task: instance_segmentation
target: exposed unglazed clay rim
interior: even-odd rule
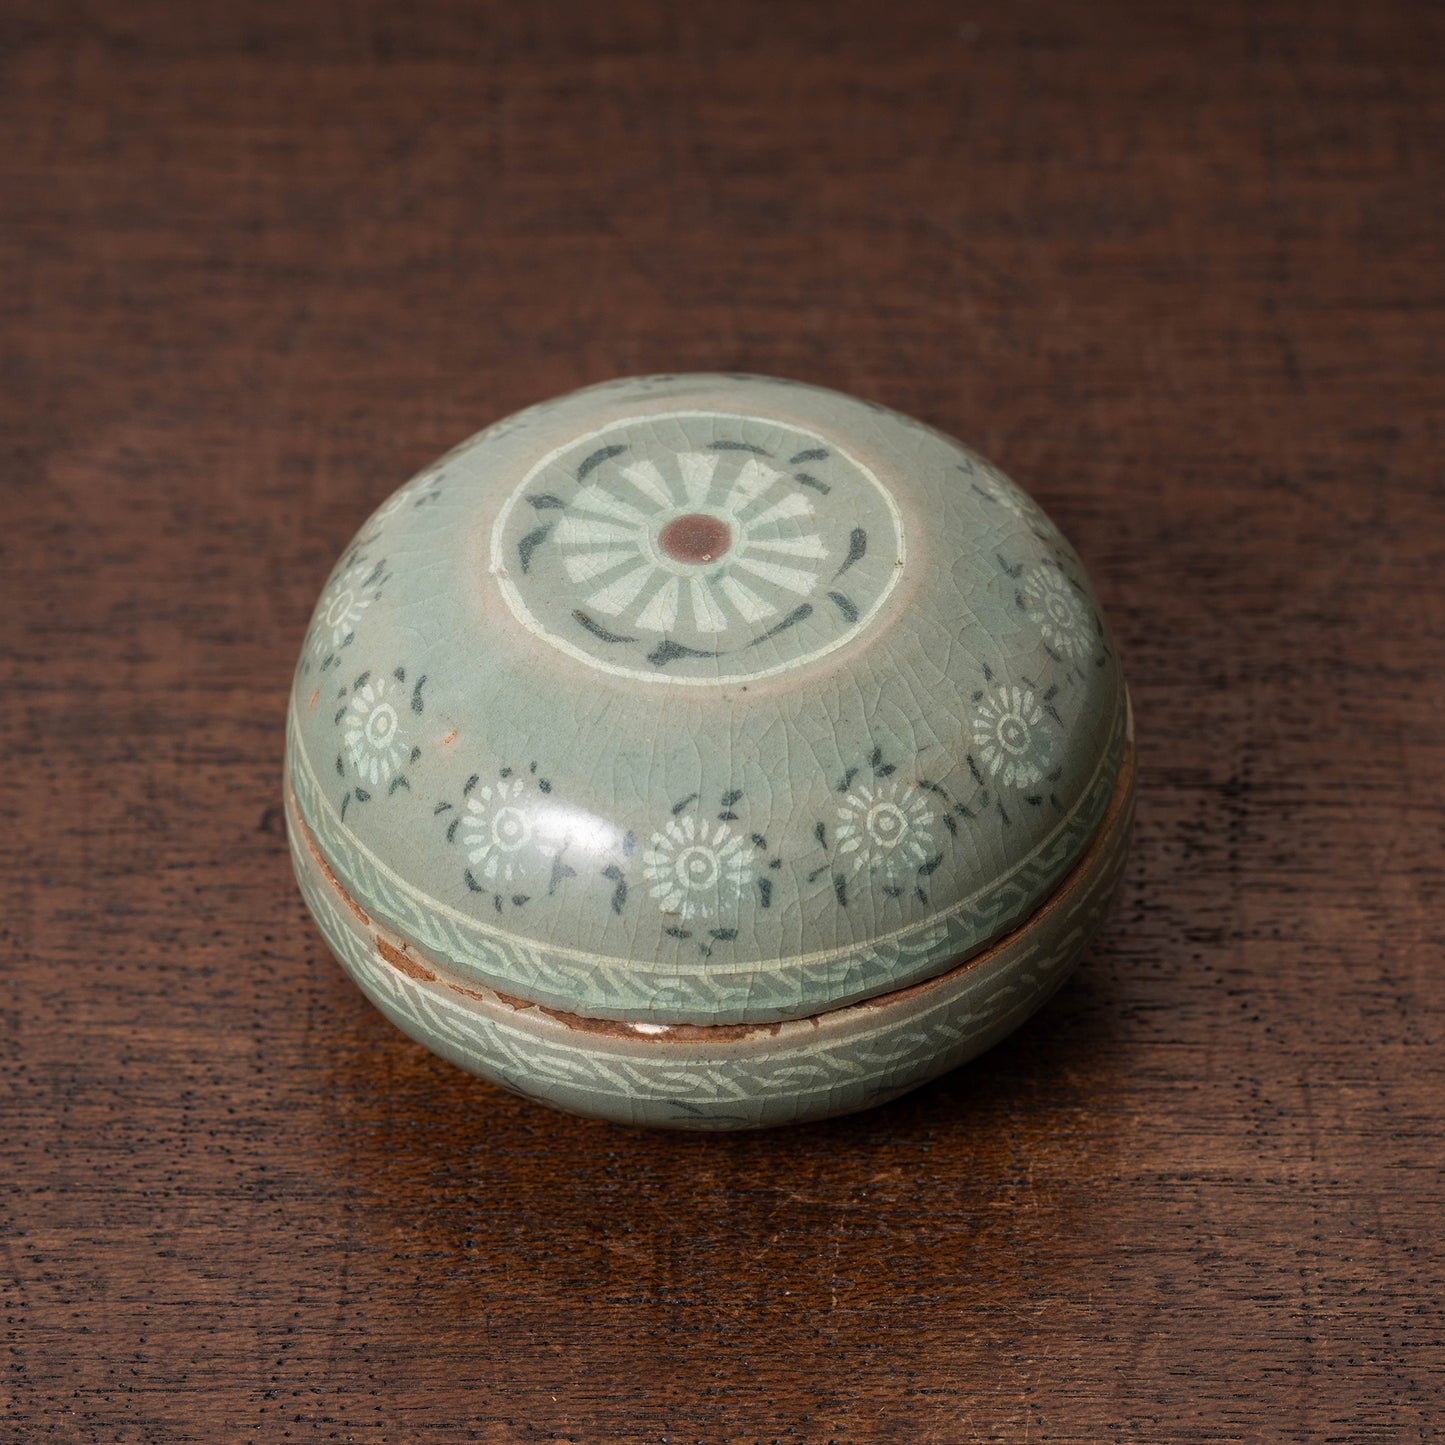
[[[547,1006],[511,994],[465,982],[388,927],[371,918],[335,875],[301,816],[294,793],[288,785],[287,800],[292,823],[318,870],[350,913],[372,933],[378,959],[406,977],[441,986],[458,995],[481,1001],[493,1000],[518,1012],[535,1010],[578,1034],[668,1044],[734,1043],[755,1036],[776,1036],[784,1030],[820,1026],[823,1021],[874,1012],[919,999],[930,991],[946,989],[963,974],[982,967],[1061,906],[1069,893],[1086,884],[1114,833],[1126,823],[1134,789],[1135,751],[1131,727],[1126,738],[1115,785],[1101,822],[1073,868],[1051,895],[1018,927],[941,974],[871,997],[800,1018],[767,1023],[707,1024],[668,1024],[592,1018]]]

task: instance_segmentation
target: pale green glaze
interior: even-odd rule
[[[649,1023],[588,1027],[582,1021],[457,982],[394,945],[389,960],[382,943],[403,944],[372,921],[363,922],[325,877],[292,809],[287,809],[295,866],[302,891],[334,953],[375,1005],[402,1030],[459,1066],[519,1094],[571,1112],[627,1124],[700,1130],[725,1130],[789,1124],[855,1111],[892,1099],[984,1052],[1032,1014],[1062,983],[1101,923],[1125,863],[1133,800],[1131,765],[1089,849],[1058,894],[1027,924],[950,973],[903,991],[785,1024],[683,1029]]]
[[[1125,691],[1111,640],[1080,562],[1039,508],[997,470],[955,441],[895,413],[818,388],[751,377],[687,376],[626,380],[572,394],[497,423],[412,480],[365,523],[322,593],[296,674],[289,727],[289,776],[301,816],[330,867],[368,915],[462,979],[591,1018],[709,1024],[802,1018],[939,973],[1026,919],[1080,857],[1111,796],[1125,740]]]

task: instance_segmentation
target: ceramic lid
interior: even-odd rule
[[[819,388],[761,378],[705,375],[630,379],[590,388],[514,415],[472,438],[396,492],[364,525],[320,596],[294,681],[289,729],[289,780],[313,843],[353,899],[432,957],[497,990],[590,1017],[701,1023],[770,1021],[807,1015],[936,974],[1024,920],[1057,885],[1096,828],[1117,776],[1125,729],[1125,687],[1107,628],[1079,560],[1038,506],[995,468],[954,440],[889,410]]]

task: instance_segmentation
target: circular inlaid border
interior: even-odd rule
[[[726,685],[770,677],[814,663],[846,645],[866,631],[895,590],[906,564],[906,544],[902,513],[894,497],[874,472],[848,451],[812,429],[782,418],[702,408],[663,412],[641,412],[618,417],[555,448],[534,463],[499,508],[490,533],[490,572],[515,619],[532,635],[581,662],[615,676],[681,686]],[[842,628],[820,645],[769,665],[746,670],[724,670],[726,653],[705,654],[718,658],[719,670],[704,676],[666,671],[654,660],[672,645],[664,633],[647,666],[613,661],[558,633],[535,615],[514,578],[508,554],[508,529],[518,502],[539,503],[531,493],[541,477],[564,455],[609,453],[606,439],[633,425],[687,420],[724,421],[776,427],[817,444],[817,454],[836,458],[874,488],[892,527],[896,558],[876,594],[862,608],[845,598]],[[676,498],[665,509],[678,513],[663,525],[663,532],[700,516],[713,520],[710,509]],[[651,542],[651,563],[666,570],[685,573],[694,558],[668,555]],[[786,473],[771,467],[768,488],[785,479]],[[595,635],[602,635],[589,618],[581,624]],[[543,494],[561,510],[566,505],[550,494]]]
[[[773,1022],[846,1002],[927,978],[952,958],[975,951],[1009,925],[1069,868],[1096,829],[1116,786],[1120,763],[1133,735],[1127,692],[1120,695],[1110,742],[1075,804],[1050,833],[1000,875],[895,930],[801,955],[725,958],[705,949],[690,957],[666,956],[646,947],[626,956],[610,955],[519,934],[500,920],[459,910],[400,875],[350,831],[325,796],[300,735],[294,698],[289,721],[287,775],[301,815],[329,866],[370,913],[438,959],[447,959],[464,975],[551,1008],[576,1009],[598,1018],[649,1018],[659,1022]],[[617,868],[597,875],[622,888],[625,874]],[[834,894],[837,882],[824,877],[818,886]]]
[[[708,1130],[763,1127],[826,1117],[881,1103],[976,1056],[1025,1020],[1055,991],[1095,936],[1118,886],[1127,858],[1134,804],[1135,764],[1132,742],[1124,754],[1107,811],[1090,844],[1061,883],[1020,926],[938,976],[806,1017],[769,1025],[670,1025],[634,1020],[608,1021],[546,1006],[463,979],[356,903],[327,864],[290,793],[285,804],[293,866],[304,897],[335,957],[375,1005],[410,1037],[467,1070],[538,1102],[621,1123]]]

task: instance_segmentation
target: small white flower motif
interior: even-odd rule
[[[432,471],[406,484],[380,505],[371,516],[368,526],[383,527],[406,509],[420,506],[425,502],[434,500],[440,495],[443,472]]]
[[[1043,777],[1052,760],[1053,744],[1044,724],[1044,710],[1029,688],[1000,687],[979,700],[973,726],[973,735],[982,765],[1006,786],[1026,787],[1036,783]]]
[[[1020,519],[1032,521],[1040,516],[1040,509],[1022,490],[996,473],[977,468],[973,477],[973,485],[978,492],[1001,509]]]
[[[374,595],[366,590],[368,582],[374,587],[380,576],[379,565],[362,559],[336,577],[323,594],[313,626],[312,653],[320,659],[343,646],[359,624]]]
[[[385,785],[397,774],[406,756],[405,740],[394,699],[402,692],[401,686],[382,676],[367,682],[354,695],[344,714],[344,741],[358,775],[373,787]]]
[[[1059,655],[1066,658],[1078,658],[1087,651],[1091,639],[1088,612],[1077,592],[1064,576],[1053,568],[1041,567],[1033,571],[1024,586],[1023,593],[1026,616],[1039,626],[1046,642]]]
[[[840,855],[855,874],[864,869],[890,883],[912,874],[932,856],[935,815],[925,796],[894,779],[877,785],[864,784],[846,797],[838,809],[836,833]]]
[[[381,504],[372,515],[371,523],[378,526],[383,526],[397,516],[406,508],[414,503],[420,488],[416,483],[403,487]]]
[[[663,912],[686,919],[714,916],[736,902],[752,878],[753,867],[745,839],[724,823],[710,825],[689,815],[670,821],[663,831],[655,833],[643,855],[643,872]]]
[[[478,879],[494,886],[511,885],[530,872],[538,859],[549,860],[558,852],[557,846],[539,837],[523,796],[525,784],[522,778],[509,778],[483,786],[467,802],[467,812],[462,818],[461,832],[468,859]]]

